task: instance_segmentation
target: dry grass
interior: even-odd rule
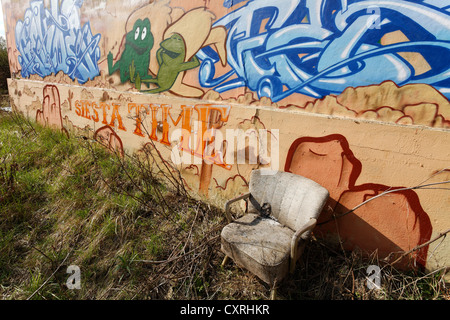
[[[88,139],[67,138],[31,123],[20,117],[7,115],[0,118],[0,165],[3,174],[0,179],[0,298],[5,299],[181,299],[269,299],[270,288],[250,273],[231,262],[221,268],[220,232],[227,222],[221,209],[212,207],[189,196],[182,185],[177,172],[156,162],[158,155],[152,147],[138,156],[122,158],[108,152],[97,143]],[[388,265],[382,265],[375,257],[364,257],[358,252],[349,253],[313,237],[307,247],[295,273],[284,282],[278,293],[280,299],[314,299],[331,300],[346,299],[449,299],[449,291],[443,279],[445,270],[429,274],[419,273],[403,273]],[[82,290],[69,290],[66,286],[68,265],[77,265],[81,268]],[[370,264],[382,266],[381,290],[367,289],[367,268]]]

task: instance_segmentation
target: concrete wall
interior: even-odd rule
[[[29,117],[68,134],[83,134],[107,142],[108,146],[121,152],[136,153],[146,145],[155,146],[166,160],[181,171],[183,180],[189,190],[216,205],[223,205],[224,201],[248,190],[248,177],[253,168],[263,168],[288,171],[316,180],[330,191],[331,197],[321,217],[322,225],[315,229],[316,236],[336,238],[338,234],[347,249],[377,250],[381,257],[410,250],[450,228],[450,192],[441,188],[406,190],[401,188],[450,180],[450,59],[450,10],[444,0],[412,1],[259,0],[247,1],[170,0],[148,1],[56,1],[2,0],[12,76],[9,83],[12,107]],[[417,250],[410,256],[415,265],[434,269],[450,265],[450,239]],[[379,198],[335,221],[328,222],[332,215],[342,213],[385,191],[402,189]],[[239,143],[239,132],[248,138]]]

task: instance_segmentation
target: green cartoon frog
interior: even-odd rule
[[[133,30],[126,34],[126,39],[125,48],[120,59],[113,66],[113,56],[111,52],[108,55],[107,59],[108,63],[109,75],[111,75],[118,70],[120,70],[120,79],[122,83],[129,81],[136,84],[136,87],[140,86],[141,81],[146,81],[153,78],[148,73],[150,61],[150,52],[153,47],[154,39],[151,30],[151,25],[149,19],[147,18],[144,20],[138,19],[133,26]]]
[[[175,33],[169,38],[160,43],[160,47],[157,52],[156,55],[159,66],[159,70],[156,78],[142,81],[148,84],[151,83],[158,85],[158,88],[142,91],[148,93],[160,93],[169,90],[175,82],[180,72],[186,71],[197,67],[201,64],[195,55],[189,62],[185,62],[186,54],[186,47],[183,39],[181,35]]]

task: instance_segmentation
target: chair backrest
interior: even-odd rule
[[[284,172],[277,172],[273,174],[266,175],[264,170],[253,170],[250,179],[249,191],[253,197],[261,206],[265,203],[269,203],[271,207],[271,215],[282,224],[296,231],[303,227],[311,218],[318,218],[329,196],[329,191],[317,183],[304,177],[295,174]],[[250,213],[254,208],[249,201],[249,209]]]

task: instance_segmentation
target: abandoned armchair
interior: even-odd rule
[[[328,199],[330,193],[317,183],[304,177],[286,172],[278,172],[268,175],[262,170],[254,170],[251,175],[249,185],[249,193],[228,201],[225,206],[225,211],[229,224],[221,231],[221,249],[226,255],[222,265],[230,258],[238,265],[252,272],[272,287],[271,298],[275,298],[277,286],[289,272],[293,273],[297,261],[301,255],[312,230],[315,226],[319,215]],[[248,200],[248,213],[233,222],[231,214],[231,204],[242,199]]]

